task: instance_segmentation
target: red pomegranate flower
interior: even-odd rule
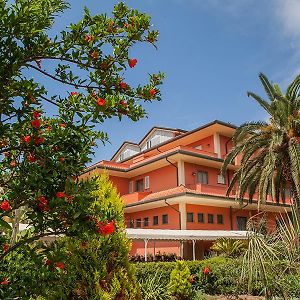
[[[97,105],[100,106],[104,106],[106,103],[105,99],[101,98],[98,98],[97,101]]]
[[[34,119],[36,120],[31,121],[31,125],[32,127],[37,129],[40,128],[41,124],[41,121],[38,119]]]
[[[9,282],[8,278],[3,278],[5,279],[1,282],[0,283],[2,285],[8,285],[9,283]]]
[[[110,221],[112,222],[103,223],[105,222],[97,222],[96,225],[98,234],[99,232],[102,235],[109,235],[113,233],[114,233],[115,228],[114,223],[114,221]]]
[[[64,128],[66,127],[66,124],[62,123],[58,125],[61,127]]]
[[[8,244],[7,243],[3,245],[3,250],[4,252],[8,252],[9,248],[10,248]]]
[[[156,90],[152,88],[152,89],[149,90],[149,93],[152,97],[155,96],[156,92]]]
[[[7,200],[5,200],[1,203],[0,208],[5,211],[9,211],[11,209],[10,202]]]
[[[126,108],[128,107],[127,101],[126,103],[123,99],[122,101],[121,99],[120,104],[121,105]]]
[[[30,141],[31,140],[31,136],[30,135],[26,135],[28,136],[25,136],[22,138],[21,139],[23,142],[28,144]]]
[[[92,51],[94,52],[91,52],[90,56],[94,59],[98,59],[99,57],[99,53],[96,51]]]
[[[207,267],[206,266],[203,270],[203,274],[206,276],[210,273],[210,269]]]
[[[125,82],[121,82],[120,85],[120,86],[122,89],[126,89],[127,88],[127,84]]]
[[[57,198],[64,198],[65,197],[65,193],[63,192],[57,192],[56,195]]]
[[[27,160],[32,163],[36,161],[36,160],[35,156],[31,153],[30,152],[27,156]]]
[[[36,119],[40,118],[41,114],[40,112],[36,111],[33,112],[33,117]]]
[[[133,58],[135,59],[129,59],[128,62],[130,68],[134,68],[135,67],[137,63],[137,59]]]
[[[44,137],[36,137],[34,140],[35,145],[39,145],[44,143],[45,141]]]
[[[48,259],[45,260],[45,265],[50,266],[52,263],[52,261]]]
[[[55,265],[55,267],[60,268],[58,269],[64,270],[65,266],[66,265],[62,262],[57,262]]]
[[[17,162],[14,160],[13,159],[10,163],[10,166],[11,168],[15,168],[17,166]]]
[[[48,203],[48,201],[45,196],[39,196],[37,199],[38,202],[44,205],[47,205]]]
[[[77,92],[72,92],[69,94],[73,97],[77,96],[79,93]]]
[[[92,42],[94,38],[92,35],[86,35],[85,37],[85,41],[88,42]]]
[[[63,163],[65,160],[65,158],[63,157],[59,157],[59,161]]]

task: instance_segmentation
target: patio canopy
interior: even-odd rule
[[[203,240],[207,240],[212,241],[221,238],[243,239],[247,239],[248,235],[247,231],[240,231],[218,230],[174,230],[152,229],[133,229],[129,228],[131,229],[126,229],[127,236],[131,239],[136,240],[169,240],[167,241],[176,240],[180,241]]]

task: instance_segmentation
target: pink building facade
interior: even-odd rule
[[[226,176],[219,174],[224,158],[232,147],[231,138],[235,130],[235,126],[221,121],[214,121],[210,123],[190,131],[169,128],[155,127],[151,129],[139,143],[124,142],[110,161],[102,161],[87,168],[83,177],[99,174],[105,171],[109,173],[111,180],[118,190],[125,203],[125,214],[126,224],[128,228],[195,230],[246,230],[246,224],[249,219],[257,214],[257,205],[256,201],[242,205],[235,200],[235,190],[227,198],[226,193],[229,182],[238,166],[239,159],[229,166]],[[191,244],[187,242],[183,248],[181,242],[151,241],[148,245],[148,253],[163,252],[181,254],[187,258],[191,257]],[[268,230],[272,230],[276,225],[276,218],[278,214],[289,210],[289,203],[276,204],[271,198],[267,203],[260,205],[260,210],[266,213]],[[201,259],[212,243],[204,241],[196,241],[196,257]],[[133,241],[131,254],[144,254],[144,241]]]

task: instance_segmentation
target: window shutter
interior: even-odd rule
[[[129,193],[133,193],[134,190],[133,186],[134,188],[134,183],[135,182],[131,181],[129,183]]]
[[[144,179],[144,189],[149,189],[150,187],[150,181],[149,176],[146,176]]]

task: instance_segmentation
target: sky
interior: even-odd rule
[[[139,79],[141,83],[147,83],[147,74],[162,71],[167,75],[162,88],[162,101],[145,105],[148,116],[136,123],[127,119],[119,120],[107,120],[100,128],[109,134],[110,142],[104,146],[100,143],[92,162],[109,159],[125,140],[137,142],[154,126],[172,127],[190,130],[217,119],[239,125],[247,121],[267,119],[267,115],[254,101],[247,97],[247,90],[264,96],[257,76],[261,71],[272,81],[280,84],[284,90],[287,85],[300,71],[300,0],[139,0],[125,1],[128,6],[149,14],[152,18],[153,28],[161,31],[157,50],[148,44],[132,48],[130,56],[138,59],[138,65],[130,71],[133,78]],[[116,1],[106,0],[70,0],[71,8],[57,19],[54,30],[62,29],[70,23],[78,21],[82,15],[83,7],[87,6],[93,14],[104,13],[110,14]]]

